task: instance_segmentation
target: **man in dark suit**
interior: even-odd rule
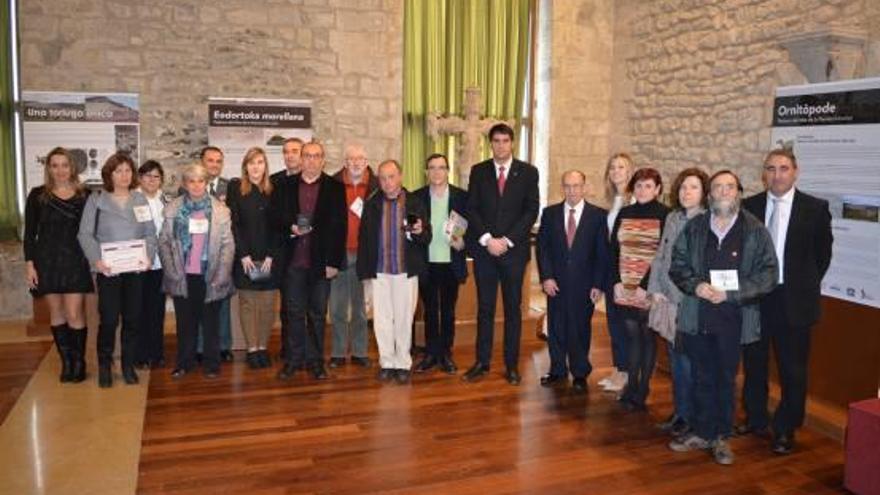
[[[468,231],[473,259],[478,302],[477,361],[463,376],[464,381],[476,381],[488,373],[491,361],[497,288],[501,286],[504,311],[504,342],[505,378],[511,385],[518,385],[521,381],[518,365],[522,319],[521,311],[522,287],[525,268],[530,256],[529,234],[539,211],[538,172],[533,165],[514,159],[512,155],[514,132],[507,124],[497,124],[490,129],[489,136],[493,158],[473,166],[470,173],[468,209]]]
[[[771,343],[776,356],[782,395],[771,425],[774,436],[772,448],[775,453],[783,455],[791,452],[794,445],[794,432],[804,421],[811,327],[819,320],[820,284],[830,264],[832,249],[831,219],[827,201],[806,194],[793,187],[798,175],[797,159],[791,150],[772,150],[765,158],[763,176],[767,191],[744,200],[745,209],[764,221],[773,240],[780,267],[778,286],[761,301],[761,340],[744,347],[744,363],[745,379],[743,395],[748,422],[737,429],[738,433],[766,434],[768,425],[767,401],[768,355]]]
[[[274,188],[278,188],[280,184],[284,182],[286,178],[300,173],[302,164],[302,148],[304,143],[299,137],[289,137],[284,140],[282,144],[282,152],[285,168],[271,175],[270,180]],[[281,324],[281,349],[280,354],[282,360],[287,353],[286,348],[286,344],[289,327],[287,319],[286,291],[283,283],[280,288],[281,298],[279,316]]]
[[[586,378],[592,370],[588,357],[591,337],[590,322],[595,304],[601,296],[606,267],[608,263],[606,211],[589,203],[584,200],[586,177],[581,171],[571,170],[562,175],[562,185],[565,201],[544,209],[537,238],[536,256],[542,288],[547,296],[548,318],[548,344],[551,362],[550,372],[541,378],[541,385],[547,387],[565,383],[570,372],[573,377],[573,389],[581,393],[587,390]]]
[[[308,367],[315,379],[322,380],[327,378],[324,362],[324,332],[330,286],[330,281],[344,264],[347,220],[344,186],[324,172],[324,148],[319,142],[309,142],[302,148],[303,164],[302,173],[287,177],[273,194],[272,207],[279,227],[287,239],[286,267],[283,281],[287,302],[289,328],[286,345],[287,354],[285,366],[278,374],[278,379],[287,380],[298,370]]]
[[[455,313],[459,285],[464,283],[467,277],[467,270],[464,239],[460,234],[446,229],[447,222],[453,214],[466,218],[467,192],[448,183],[449,167],[446,157],[441,154],[432,154],[426,161],[426,170],[428,185],[419,189],[414,193],[427,208],[427,216],[433,231],[430,244],[424,247],[429,266],[419,277],[419,291],[423,304],[427,355],[415,368],[415,372],[427,372],[436,366],[449,374],[455,374],[458,368],[452,359],[452,348],[454,339]]]

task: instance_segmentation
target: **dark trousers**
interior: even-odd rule
[[[164,323],[166,311],[166,296],[162,290],[163,269],[146,271],[143,275],[142,290],[142,324],[139,335],[137,349],[137,359],[141,362],[154,363],[164,359]]]
[[[649,385],[656,361],[656,346],[655,333],[648,325],[648,311],[644,310],[625,308],[623,312],[623,324],[627,338],[627,350],[628,362],[627,366],[628,382],[622,394],[623,399],[636,404],[644,405],[649,393]]]
[[[743,391],[743,399],[748,425],[757,428],[764,428],[768,426],[768,413],[767,409],[768,387],[769,350],[772,345],[776,359],[781,392],[781,399],[772,420],[772,430],[778,434],[790,434],[804,423],[811,332],[809,327],[795,327],[788,324],[784,312],[783,286],[779,286],[762,300],[761,311],[761,340],[743,347],[744,386]]]
[[[459,283],[454,274],[449,263],[429,263],[426,272],[419,276],[419,292],[423,302],[426,346],[428,355],[438,359],[451,356],[455,330],[455,308],[458,295]]]
[[[712,333],[683,334],[684,349],[691,361],[693,382],[694,418],[691,425],[698,436],[706,440],[713,440],[730,436],[733,428],[735,382],[737,370],[739,364],[741,331],[739,326],[722,327],[714,328]]]
[[[121,362],[123,367],[133,366],[136,358],[136,349],[139,326],[141,321],[142,287],[143,274],[138,273],[126,273],[108,277],[101,274],[97,274],[98,298],[98,305],[100,320],[97,341],[97,354],[100,365],[112,365],[115,345],[116,329],[122,319],[121,342]]]
[[[593,369],[589,361],[589,354],[591,338],[591,320],[594,307],[590,301],[588,292],[580,294],[570,294],[566,287],[561,287],[559,293],[554,297],[547,297],[548,313],[548,346],[551,363],[550,374],[556,376],[568,376],[569,371],[574,378],[586,378]]]
[[[323,364],[325,327],[330,285],[329,280],[321,273],[315,273],[311,269],[291,268],[287,270],[285,279],[288,315],[288,329],[286,345],[286,361],[295,366],[307,365],[312,366]]]
[[[287,350],[286,346],[289,330],[286,283],[281,283],[279,288],[280,294],[280,305],[279,316],[281,328],[280,331],[281,332],[280,339],[281,345],[280,352],[281,356],[287,356]]]
[[[522,319],[521,311],[522,285],[526,262],[520,259],[510,259],[507,254],[498,259],[483,252],[475,257],[474,266],[478,305],[477,342],[477,361],[488,367],[491,361],[494,333],[497,290],[500,282],[504,314],[504,360],[507,368],[518,368]]]
[[[178,344],[176,368],[187,370],[194,368],[198,334],[201,326],[203,337],[203,366],[205,370],[215,371],[219,369],[220,363],[219,338],[219,314],[222,300],[205,302],[206,292],[206,283],[203,275],[186,275],[187,287],[187,297],[173,297],[176,317],[176,329]]]
[[[626,371],[628,365],[627,346],[627,337],[623,322],[623,310],[616,304],[610,298],[606,297],[606,319],[611,342],[612,354],[612,365],[619,371]],[[605,294],[613,294],[613,289],[609,288]]]

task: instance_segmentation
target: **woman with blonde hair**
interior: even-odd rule
[[[617,215],[622,208],[633,203],[632,195],[627,186],[635,170],[634,161],[628,153],[620,152],[611,156],[606,163],[604,178],[604,194],[608,210],[607,225],[609,236],[612,231]],[[611,297],[605,297],[606,319],[612,346],[612,362],[615,369],[610,375],[597,382],[607,391],[619,392],[624,388],[628,380],[627,369],[626,335],[623,326],[623,320],[620,309]],[[610,281],[604,293],[609,296],[614,292]]]
[[[32,189],[27,198],[25,210],[24,254],[26,262],[27,284],[34,297],[44,297],[49,307],[51,331],[62,363],[60,382],[81,382],[86,378],[85,351],[87,331],[83,304],[85,294],[94,291],[88,262],[77,239],[80,221],[88,194],[80,183],[76,165],[70,153],[62,147],[55,147],[46,156],[44,170],[44,184]]]
[[[280,269],[283,265],[279,259],[281,240],[277,230],[272,227],[270,208],[272,185],[269,177],[268,162],[264,149],[253,147],[247,151],[242,161],[241,178],[234,178],[229,182],[226,201],[231,213],[231,225],[235,246],[235,262],[233,266],[233,280],[239,294],[240,320],[247,347],[247,363],[250,369],[267,368],[272,365],[267,346],[275,316],[274,308],[275,292],[279,287]]]

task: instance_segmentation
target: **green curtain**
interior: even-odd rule
[[[454,171],[454,157],[457,138],[453,136],[433,140],[425,133],[425,116],[432,112],[453,115],[461,115],[465,88],[476,85],[482,89],[483,116],[500,119],[516,119],[518,129],[527,82],[526,78],[529,46],[529,24],[533,0],[407,0],[405,6],[404,33],[405,38],[404,57],[403,155],[404,183],[407,188],[418,187],[425,183],[424,160],[430,153],[441,152],[449,156]],[[480,156],[487,157],[490,151],[484,141]]]
[[[9,240],[17,237],[20,218],[17,205],[16,190],[16,169],[13,146],[13,121],[12,68],[11,53],[16,47],[12,46],[11,42],[9,2],[4,0],[0,4],[0,240]]]

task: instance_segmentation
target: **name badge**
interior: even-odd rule
[[[351,204],[350,209],[358,218],[361,218],[364,206],[364,202],[361,197],[357,197]]]
[[[206,234],[209,229],[209,219],[200,219],[191,218],[189,221],[189,234]]]
[[[152,215],[149,205],[141,205],[139,206],[134,206],[133,208],[134,212],[137,222],[147,222],[152,220]]]
[[[738,274],[737,270],[710,270],[710,284],[715,288],[726,291],[739,291]]]

